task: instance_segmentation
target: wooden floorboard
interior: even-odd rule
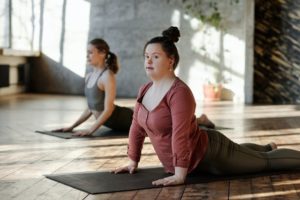
[[[162,188],[92,195],[45,178],[44,174],[109,170],[127,163],[127,138],[65,139],[35,133],[35,130],[48,130],[68,125],[77,119],[86,105],[84,97],[72,96],[50,95],[22,94],[1,97],[0,102],[0,199],[39,199],[89,200],[138,199],[146,200],[151,199],[251,199],[300,199],[300,174],[285,174],[227,181],[222,181]],[[220,127],[226,127],[220,131],[236,142],[253,142],[264,144],[274,140],[280,148],[291,148],[300,150],[300,105],[266,105],[256,106],[237,104],[230,102],[198,102],[196,114],[205,113]],[[148,138],[146,140],[140,165],[144,167],[161,165]],[[134,100],[120,99],[115,103],[130,107],[134,106]],[[92,118],[87,123],[79,128],[83,128],[92,123]]]

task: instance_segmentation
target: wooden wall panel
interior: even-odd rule
[[[300,0],[288,0],[284,1],[280,0],[268,1],[262,1],[256,0],[255,11],[255,18],[254,61],[254,103],[270,103],[275,104],[296,103],[300,103]]]

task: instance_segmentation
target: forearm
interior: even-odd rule
[[[79,118],[71,127],[74,128],[76,127],[88,119],[92,114],[92,112],[88,109],[86,109],[81,115]]]
[[[141,157],[141,154],[144,142],[146,136],[143,129],[138,124],[135,119],[134,119],[131,126],[129,134],[129,138],[128,145],[127,153],[129,158],[134,161],[139,162]]]
[[[111,109],[107,110],[109,109],[105,110],[99,115],[94,124],[90,127],[89,132],[92,134],[94,132],[106,122],[112,114],[113,110],[114,109]]]

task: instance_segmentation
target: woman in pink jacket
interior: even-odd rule
[[[255,172],[266,170],[287,169],[300,168],[300,152],[288,149],[277,149],[276,144],[272,143],[265,145],[249,144],[237,144],[232,141],[219,132],[211,129],[206,131],[199,128],[197,124],[197,120],[194,114],[196,105],[192,92],[186,84],[175,75],[174,71],[179,61],[179,57],[177,49],[174,43],[178,41],[180,35],[179,30],[175,27],[171,27],[163,32],[163,36],[156,37],[147,42],[144,49],[145,61],[144,65],[147,74],[152,81],[141,87],[138,95],[129,136],[128,154],[129,162],[126,166],[115,169],[113,173],[127,172],[132,173],[136,171],[140,160],[143,143],[146,136],[150,138],[152,144],[166,172],[174,174],[165,178],[153,181],[153,185],[175,185],[184,183],[188,173],[199,171],[217,174],[237,174]]]

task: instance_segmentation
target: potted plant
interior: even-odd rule
[[[228,3],[233,6],[233,5],[238,4],[240,0],[232,0],[225,2],[217,0],[182,0],[185,9],[188,14],[192,15],[200,20],[204,23],[207,23],[219,29],[220,28],[224,28],[223,25],[223,16],[222,9],[222,4],[227,3]]]
[[[221,83],[212,83],[208,82],[203,85],[203,89],[204,99],[206,101],[217,101],[221,100],[221,98],[223,86]]]
[[[224,95],[224,84],[228,82],[230,82],[230,78],[227,77],[227,79],[220,71],[216,71],[212,73],[211,74],[211,75],[203,85],[203,92],[204,100],[207,101],[217,101],[221,100]]]

